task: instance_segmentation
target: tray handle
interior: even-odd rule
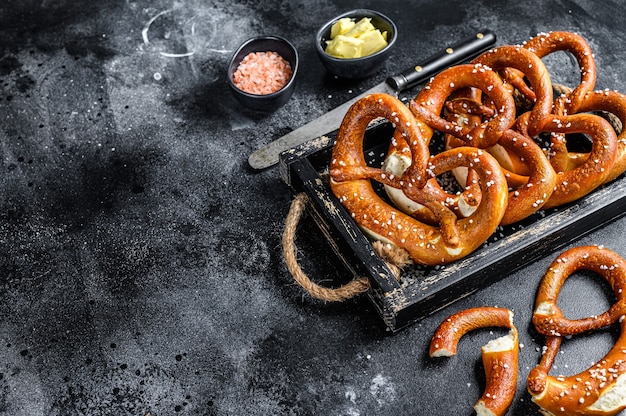
[[[297,249],[295,243],[295,236],[299,222],[303,215],[308,201],[307,194],[303,192],[296,195],[290,207],[285,223],[282,240],[283,253],[287,267],[296,282],[313,297],[326,301],[333,302],[345,301],[369,290],[371,286],[369,279],[365,277],[356,277],[346,284],[336,288],[323,287],[312,281],[299,265],[297,258]],[[373,246],[396,277],[400,275],[401,268],[409,262],[403,254],[399,255],[390,248],[379,242],[375,242]]]

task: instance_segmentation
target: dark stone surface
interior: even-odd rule
[[[340,415],[470,415],[484,384],[479,347],[498,332],[480,331],[463,338],[457,358],[428,360],[426,347],[435,328],[447,315],[470,306],[497,305],[514,309],[522,343],[518,393],[509,415],[537,414],[525,389],[525,376],[539,359],[542,340],[529,325],[534,295],[539,279],[554,256],[547,247],[545,258],[391,337],[364,296],[338,305],[314,301],[294,284],[283,263],[279,237],[292,196],[274,169],[253,173],[246,164],[250,152],[430,54],[439,47],[484,26],[495,30],[501,44],[520,43],[541,31],[572,30],[584,36],[594,49],[598,66],[598,87],[626,91],[623,5],[616,1],[414,1],[410,2],[288,1],[162,1],[8,0],[0,4],[0,334],[0,414],[5,415]],[[355,7],[371,7],[395,19],[401,35],[394,55],[374,77],[346,84],[326,75],[314,52],[313,34],[324,21]],[[288,104],[270,115],[242,109],[230,94],[225,77],[227,60],[241,42],[260,33],[285,36],[299,48],[302,66],[296,92]],[[581,370],[607,352],[616,336],[615,328],[566,341],[556,371],[568,374]],[[564,310],[575,317],[604,311],[613,297],[598,281],[574,277],[563,292]],[[310,220],[304,220],[298,242],[305,267],[314,275],[331,279],[345,277]],[[626,255],[623,218],[573,244],[602,244]],[[553,58],[550,67],[556,82],[576,78],[576,66],[564,55]]]

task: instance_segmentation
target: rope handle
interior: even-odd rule
[[[297,258],[297,248],[295,244],[295,236],[298,224],[305,210],[308,199],[306,193],[300,193],[293,200],[285,222],[282,242],[284,258],[288,269],[295,281],[313,297],[326,301],[337,302],[345,301],[369,290],[371,286],[369,280],[365,277],[356,277],[345,285],[335,288],[323,287],[312,281],[299,265]],[[403,249],[376,241],[373,245],[376,250],[386,262],[394,275],[398,280],[402,267],[411,263],[408,253]]]

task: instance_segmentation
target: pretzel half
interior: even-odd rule
[[[537,296],[533,320],[536,330],[546,337],[545,351],[538,366],[529,373],[527,381],[528,390],[534,402],[539,405],[545,415],[614,415],[626,408],[626,320],[623,319],[626,313],[626,261],[613,251],[599,246],[581,246],[566,251],[554,260],[541,281]],[[554,376],[549,374],[564,337],[600,328],[619,322],[621,333],[614,346],[605,356],[589,369],[575,375],[567,376]],[[578,270],[589,270],[603,277],[614,291],[617,301],[609,310],[599,316],[577,319],[566,319],[557,305],[558,295],[565,280]]]
[[[491,327],[501,327],[510,329],[508,334],[491,341],[481,348],[483,364],[486,376],[486,387],[481,397],[474,406],[478,416],[491,416],[504,415],[514,399],[518,375],[518,334],[513,322],[513,313],[508,309],[492,307],[480,307],[461,311],[447,318],[436,330],[431,340],[429,351],[430,357],[447,357],[455,355],[457,351],[457,345],[461,337],[472,330]]]

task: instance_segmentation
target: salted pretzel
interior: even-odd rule
[[[552,262],[542,280],[537,294],[533,322],[537,331],[546,337],[546,346],[539,365],[530,372],[527,381],[527,387],[535,402],[545,415],[615,415],[626,407],[626,320],[623,319],[626,314],[626,261],[616,253],[600,246],[580,246],[564,252]],[[622,331],[614,346],[605,357],[587,370],[573,376],[553,376],[549,374],[564,337],[600,328],[619,322]],[[558,295],[565,280],[578,270],[589,270],[603,277],[612,288],[618,301],[601,315],[573,320],[565,318],[557,304]]]
[[[502,48],[496,48],[480,56],[474,61],[493,66],[495,70],[505,71],[504,79],[513,84],[532,100],[534,105],[530,114],[521,115],[516,123],[518,131],[533,138],[542,132],[549,132],[551,136],[550,160],[553,167],[559,173],[555,191],[546,204],[545,208],[558,206],[577,199],[587,194],[608,179],[607,169],[613,171],[610,155],[615,146],[607,142],[612,140],[607,124],[593,118],[585,119],[579,118],[565,119],[569,116],[581,111],[585,98],[594,88],[596,79],[596,68],[591,49],[586,41],[581,36],[568,32],[549,32],[530,39],[522,47],[532,53],[526,58],[514,47],[507,47],[510,53],[517,53],[516,60],[526,59],[533,70],[524,70],[524,65],[516,65],[501,52]],[[564,94],[556,100],[554,113],[561,118],[547,116],[549,86],[551,90],[550,80],[543,65],[536,64],[536,60],[558,51],[570,52],[576,59],[580,68],[581,76],[580,83],[571,92]],[[581,133],[590,135],[594,141],[593,156],[586,158],[568,151],[566,144],[566,134]],[[501,163],[503,158],[508,157],[513,165],[513,174],[524,174],[523,167],[509,152],[500,152],[501,158],[496,155]],[[528,80],[531,88],[524,88],[523,76]],[[531,55],[535,55],[535,63],[531,63]],[[619,166],[614,171],[622,172]]]
[[[405,104],[394,97],[384,94],[371,94],[353,104],[346,114],[338,132],[330,163],[330,187],[341,203],[352,216],[356,223],[376,239],[392,243],[406,250],[414,262],[429,265],[445,264],[463,257],[475,250],[495,231],[503,216],[507,198],[506,181],[494,158],[480,149],[464,147],[429,157],[426,143],[415,119]],[[381,116],[392,122],[404,137],[411,152],[411,164],[399,177],[377,168],[367,166],[363,153],[363,138],[368,125],[372,120]],[[434,197],[423,189],[426,181],[459,166],[471,167],[477,172],[482,201],[471,216],[459,220],[452,211],[438,202]],[[434,226],[419,221],[391,206],[376,193],[371,183],[372,179],[389,186],[400,189],[411,199],[431,209],[439,223]]]
[[[570,92],[560,98],[565,102],[565,114],[573,114],[578,112],[587,93],[594,90],[597,75],[595,62],[592,49],[583,37],[575,33],[559,31],[554,31],[540,34],[524,43],[522,46],[532,52],[540,58],[544,57],[558,51],[563,51],[571,53],[577,61],[581,76],[580,83]]]
[[[529,62],[528,66],[539,70],[524,70],[522,65],[516,65],[507,60],[505,54],[499,59],[498,52],[504,48],[497,48],[480,56],[475,61],[492,65],[501,72],[506,70],[505,80],[522,89],[529,99],[535,100],[530,114],[521,114],[516,121],[515,129],[525,136],[534,137],[541,133],[550,134],[550,149],[545,150],[554,169],[558,173],[556,186],[544,208],[554,207],[576,200],[590,192],[613,176],[610,172],[622,172],[626,166],[613,168],[614,156],[617,145],[617,139],[609,124],[590,114],[577,114],[583,107],[586,97],[595,86],[596,74],[595,62],[590,48],[586,41],[578,35],[567,32],[551,32],[534,37],[522,46],[532,54],[526,57],[515,48],[508,47],[509,53],[517,53],[520,60],[524,58]],[[549,77],[545,74],[543,65],[537,64],[536,60],[558,51],[571,52],[577,60],[581,71],[581,81],[572,91],[564,94],[555,100],[552,115],[546,114]],[[499,152],[492,152],[505,167],[511,170],[508,176],[510,184],[514,183],[518,185],[529,172],[528,168],[509,152],[499,149]],[[592,152],[588,155],[568,151],[566,136],[575,133],[586,134],[592,138]],[[530,88],[524,89],[523,76],[529,80]],[[531,63],[533,53],[536,57],[535,63]],[[595,100],[595,106],[600,106],[599,100]]]
[[[451,133],[466,139],[468,143],[497,140],[503,130],[514,123],[514,114],[509,111],[513,102],[511,95],[494,72],[483,66],[470,64],[453,67],[444,71],[433,78],[410,104],[411,110],[415,115],[425,140],[430,143],[435,131]],[[460,91],[464,91],[471,88],[477,90],[494,91],[496,102],[503,110],[499,112],[491,111],[492,118],[489,122],[473,125],[447,121],[439,116],[449,97]],[[465,176],[460,183],[460,187],[465,189],[461,192],[453,192],[444,189],[434,180],[429,180],[424,190],[429,196],[450,209],[460,218],[467,218],[475,212],[480,200],[480,190],[475,173],[468,173],[472,176],[468,182]],[[436,219],[430,210],[408,197],[400,190],[386,187],[390,199],[405,212],[431,225]],[[403,138],[398,138],[391,145],[385,160],[384,169],[397,175],[408,167],[407,147]],[[461,167],[452,170],[461,170],[467,173],[468,169]],[[489,111],[485,106],[483,110]]]
[[[505,72],[504,79],[512,82],[512,77],[507,77],[508,71],[515,70],[529,81],[530,88],[526,87],[526,83],[521,82],[515,86],[525,92],[532,101],[533,105],[527,120],[527,132],[530,137],[536,136],[542,129],[552,111],[553,99],[552,83],[547,69],[541,60],[537,55],[522,47],[505,45],[490,50],[475,58],[473,62],[487,66],[497,72]]]
[[[538,210],[549,200],[556,182],[556,175],[544,153],[533,140],[511,130],[506,123],[512,119],[510,113],[497,123],[498,129],[486,127],[498,120],[497,106],[504,102],[515,112],[515,108],[510,92],[498,78],[496,72],[509,68],[514,68],[527,75],[535,97],[535,105],[528,116],[527,129],[537,133],[542,129],[552,108],[552,88],[546,68],[537,56],[525,49],[513,46],[502,46],[482,54],[470,65],[455,67],[436,76],[411,103],[413,113],[425,118],[425,122],[431,127],[446,133],[446,142],[448,147],[471,145],[479,147],[489,146],[488,150],[500,161],[499,154],[511,160],[513,155],[530,169],[523,178],[514,171],[507,175],[510,190],[507,208],[502,221],[503,225],[520,221]],[[457,169],[455,173],[459,181],[465,187],[468,171]],[[445,105],[453,121],[437,116]],[[474,140],[478,127],[488,135]],[[479,101],[483,95],[488,95],[490,102],[487,106]],[[448,101],[448,97],[459,90],[461,94]],[[472,83],[464,80],[468,73],[472,75]],[[453,196],[447,196],[446,200],[456,201]],[[488,120],[483,123],[478,113]],[[460,104],[458,110],[450,108]],[[395,156],[391,150],[388,158]],[[475,189],[470,193],[476,197]],[[499,153],[494,149],[503,149]],[[481,82],[485,78],[488,82]]]
[[[501,327],[509,329],[509,333],[497,339],[490,341],[482,347],[482,359],[486,377],[486,387],[481,397],[474,406],[478,416],[491,416],[504,415],[514,399],[518,375],[518,356],[519,346],[517,330],[513,323],[513,313],[508,309],[493,307],[480,307],[461,311],[447,318],[436,330],[431,340],[429,351],[430,357],[449,357],[457,354],[457,345],[461,337],[472,330],[491,327]]]
[[[608,121],[597,115],[585,113],[579,113],[565,116],[553,115],[550,122],[544,127],[544,131],[552,133],[552,144],[551,151],[556,152],[559,146],[564,147],[566,146],[557,133],[566,135],[576,133],[585,134],[591,138],[591,150],[586,160],[574,169],[564,171],[558,170],[556,186],[550,198],[544,207],[547,208],[559,206],[576,200],[588,194],[607,181],[612,171],[618,148],[617,143],[617,137],[614,130]],[[565,148],[562,153],[568,152]]]
[[[512,94],[504,85],[500,77],[487,66],[478,63],[459,65],[446,69],[430,80],[427,84],[410,103],[410,108],[417,118],[424,121],[427,126],[423,135],[428,141],[432,138],[434,130],[463,139],[466,145],[484,149],[496,144],[503,132],[513,126],[515,122],[515,104]],[[448,98],[455,92],[468,88],[475,88],[489,95],[495,113],[490,119],[475,126],[473,125],[468,126],[447,120],[440,115]]]

